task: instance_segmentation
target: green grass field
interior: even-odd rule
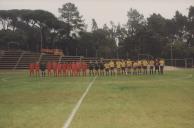
[[[97,77],[97,78],[86,96],[72,121],[70,128],[194,128],[194,70],[180,70],[178,71],[172,71],[168,72],[164,75],[146,76],[129,76]],[[66,78],[62,77],[58,78],[42,78],[28,77],[27,71],[19,71],[15,72],[11,71],[6,71],[0,70],[0,128],[62,128],[76,104],[94,77],[82,77]]]

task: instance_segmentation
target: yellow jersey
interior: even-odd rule
[[[115,66],[113,61],[110,61],[109,64],[111,68],[114,68]]]
[[[109,64],[107,63],[104,64],[105,69],[108,69],[109,68]]]
[[[164,66],[165,62],[164,60],[160,60],[159,62],[161,66]]]
[[[143,60],[143,66],[148,66],[148,62],[145,60]]]
[[[132,67],[132,61],[129,61],[128,59],[127,63],[127,67]]]
[[[152,59],[149,63],[150,66],[154,66],[154,62],[155,63]]]
[[[137,62],[137,63],[139,67],[142,66],[142,62],[140,61]]]
[[[126,64],[125,61],[122,61],[121,63],[121,67],[124,68],[125,68]]]
[[[134,68],[137,68],[138,67],[138,63],[136,62],[134,62],[133,65]]]
[[[116,67],[119,68],[121,68],[121,62],[119,61],[116,62]]]

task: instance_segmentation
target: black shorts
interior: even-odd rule
[[[141,66],[138,66],[138,69],[141,69]]]
[[[47,69],[39,69],[43,72]]]
[[[143,66],[143,69],[147,69],[147,66]]]
[[[159,66],[155,66],[155,70],[159,70]]]
[[[110,69],[105,69],[106,72],[110,71],[108,70]]]
[[[93,70],[93,68],[91,67],[89,67],[89,70]]]
[[[99,71],[99,67],[95,67],[96,72],[98,69]]]
[[[114,67],[111,67],[111,70],[114,70]]]
[[[123,70],[125,70],[125,67],[120,68]]]
[[[100,67],[100,70],[104,70],[104,67]]]

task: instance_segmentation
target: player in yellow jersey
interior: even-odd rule
[[[160,59],[159,64],[160,70],[160,74],[164,74],[163,73],[165,62],[165,60],[164,59]]]
[[[148,64],[147,60],[144,59],[142,62],[143,68],[143,73],[144,75],[147,74],[147,70]]]
[[[132,66],[132,62],[129,58],[127,61],[127,73],[129,74],[133,73],[131,72]]]
[[[111,60],[109,63],[110,69],[110,74],[112,75],[116,74],[114,72],[115,65],[114,61]]]
[[[121,62],[121,72],[123,76],[125,73],[126,63],[123,59]]]
[[[107,61],[105,64],[104,62],[105,71],[105,75],[108,76],[109,74],[109,67],[110,69],[109,64]]]
[[[154,63],[155,63],[153,59],[152,58],[149,62],[149,66],[150,74],[153,74],[154,72]]]
[[[118,76],[120,74],[121,66],[121,61],[117,60],[116,62],[117,74]]]
[[[133,75],[137,75],[137,71],[138,65],[137,61],[133,61],[132,66],[133,64]]]
[[[137,61],[138,67],[138,72],[137,70],[139,76],[141,74],[142,62],[143,61],[139,60]]]

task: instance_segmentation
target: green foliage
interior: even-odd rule
[[[63,5],[62,8],[59,8],[59,13],[62,15],[60,16],[62,20],[66,23],[67,23],[68,27],[68,29],[67,27],[69,35],[67,36],[73,36],[71,35],[73,31],[75,33],[83,30],[84,28],[84,23],[82,19],[82,15],[81,17],[80,14],[76,6],[72,3],[67,3]]]
[[[59,48],[63,50],[66,55],[78,55],[94,57],[96,56],[100,57],[111,58],[119,57],[120,58],[125,58],[129,57],[134,58],[140,54],[149,54],[156,57],[170,58],[171,43],[175,41],[173,51],[177,58],[186,58],[193,57],[194,39],[194,7],[190,5],[189,9],[188,16],[185,16],[178,11],[177,11],[172,19],[165,19],[162,15],[154,13],[147,18],[147,19],[135,9],[130,9],[127,13],[127,17],[128,19],[124,25],[116,24],[112,21],[108,24],[104,24],[102,28],[99,27],[95,19],[92,19],[92,24],[91,31],[86,31],[86,26],[82,17],[80,14],[78,9],[74,3],[66,3],[59,9],[60,17],[56,18],[52,13],[42,10],[31,10],[25,9],[19,10],[15,9],[11,10],[0,10],[0,24],[1,28],[0,33],[0,47],[5,49],[9,46],[10,42],[16,42],[22,50],[38,51],[42,48]]]

